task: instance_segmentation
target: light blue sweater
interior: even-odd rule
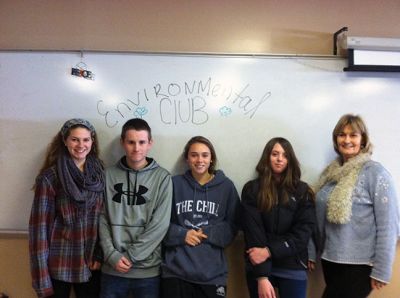
[[[350,221],[345,224],[334,224],[327,221],[326,216],[327,201],[331,192],[335,186],[337,182],[328,182],[318,192],[316,198],[316,208],[318,225],[322,241],[322,259],[336,263],[351,264],[363,264],[373,266],[371,277],[386,283],[390,281],[395,253],[398,231],[398,214],[397,199],[393,180],[390,175],[382,165],[373,161],[369,161],[364,164],[352,193],[352,215]]]

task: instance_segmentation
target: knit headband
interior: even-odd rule
[[[64,139],[67,134],[70,128],[77,125],[81,125],[87,128],[91,133],[91,134],[95,134],[95,129],[93,125],[88,121],[84,119],[78,118],[74,118],[65,122],[61,129],[61,133]]]

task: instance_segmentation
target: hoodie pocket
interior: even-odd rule
[[[158,266],[161,264],[161,258],[162,260],[161,253],[161,247],[157,247],[146,259],[139,261],[135,263],[135,267],[140,268],[149,268],[153,267]]]
[[[204,242],[203,244],[193,247],[185,245],[186,246],[179,246],[168,251],[166,257],[166,267],[175,274],[191,281],[206,282],[227,274],[227,267],[224,252],[222,249],[216,248]]]

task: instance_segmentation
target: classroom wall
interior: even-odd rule
[[[59,1],[43,0],[39,1],[23,0],[0,0],[0,49],[47,49],[60,50],[73,49],[146,51],[243,53],[284,53],[307,54],[332,54],[332,34],[347,25],[350,35],[389,37],[399,37],[400,2],[396,0],[356,0],[344,1],[310,0],[295,1],[289,0],[221,0],[217,1],[211,0],[196,1],[180,0],[169,1],[165,0],[151,1],[129,0],[110,1],[106,0],[81,0]]]
[[[296,1],[289,0],[273,1],[258,0],[254,1],[224,0],[216,1],[207,0],[200,1],[136,1],[80,0],[58,1],[0,0],[0,50],[91,50],[169,52],[236,53],[272,53],[328,55],[332,53],[332,34],[344,26],[349,26],[349,35],[360,36],[399,37],[400,2],[396,0],[379,0],[327,1],[310,0]],[[8,236],[0,235],[0,290],[8,293],[11,298],[18,297],[30,298],[35,296],[30,286],[27,236]],[[246,298],[246,291],[243,276],[242,247],[244,242],[239,238],[227,251],[229,258],[231,273],[229,283],[229,298]],[[400,290],[396,284],[400,279],[400,248],[398,244],[392,284],[370,297],[400,298]],[[310,277],[309,297],[319,297],[323,287],[322,274],[318,271]]]

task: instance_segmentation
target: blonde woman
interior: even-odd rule
[[[316,188],[317,219],[322,241],[322,264],[326,286],[323,298],[360,298],[367,297],[372,290],[382,288],[390,281],[396,246],[398,219],[397,199],[392,178],[385,168],[377,162],[371,160],[372,149],[366,125],[361,117],[357,115],[348,114],[341,117],[335,127],[332,134],[334,149],[339,156],[323,171]]]

